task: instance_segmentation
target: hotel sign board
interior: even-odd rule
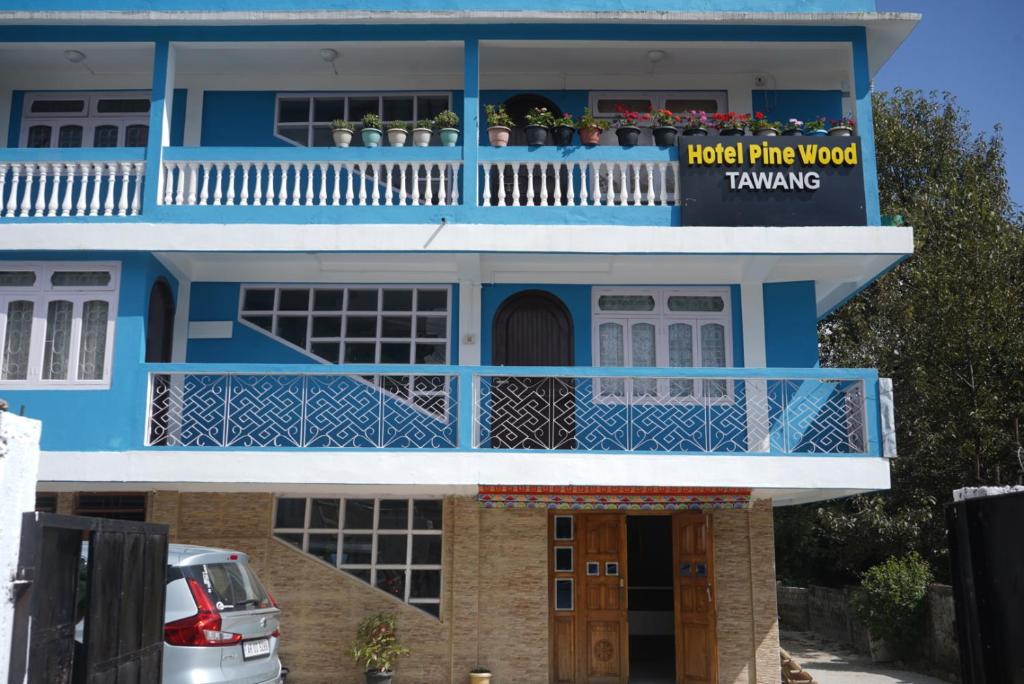
[[[866,217],[862,154],[859,137],[818,137],[814,136],[768,137],[739,136],[729,137],[685,136],[680,138],[680,189],[683,224],[701,226],[853,226],[866,224]]]

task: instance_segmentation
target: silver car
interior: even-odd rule
[[[164,637],[163,684],[260,684],[282,682],[281,664],[278,655],[280,610],[249,566],[247,554],[235,551],[177,544],[169,544]]]

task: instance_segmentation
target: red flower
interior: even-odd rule
[[[757,112],[754,114],[754,118],[758,120],[762,120],[766,117],[765,116],[762,112]]]

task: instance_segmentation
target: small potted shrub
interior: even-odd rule
[[[787,122],[783,124],[782,131],[782,136],[802,136],[804,123],[800,120],[795,118],[790,118]]]
[[[489,684],[492,677],[492,674],[487,668],[477,667],[470,671],[469,676],[469,684]]]
[[[573,137],[576,131],[577,124],[570,113],[565,113],[560,117],[554,117],[551,131],[552,137],[552,141],[555,146],[563,147],[572,145]]]
[[[638,144],[641,131],[638,123],[650,120],[650,115],[645,113],[643,114],[632,111],[620,104],[615,107],[618,115],[613,124],[616,129],[616,133],[620,146],[634,146]]]
[[[432,119],[423,119],[416,122],[412,132],[412,141],[414,146],[419,147],[427,147],[431,144],[432,130],[434,123]]]
[[[454,147],[458,141],[459,133],[458,127],[460,120],[458,116],[453,112],[449,110],[443,110],[434,120],[434,125],[439,128],[439,135],[442,145],[448,147]]]
[[[487,104],[485,108],[486,117],[488,125],[488,136],[491,147],[505,147],[508,145],[513,124],[511,117],[507,112],[504,105],[496,105]]]
[[[681,116],[681,120],[684,136],[704,136],[708,135],[709,118],[705,111],[692,110],[688,112],[684,112]]]
[[[675,145],[678,133],[676,126],[682,118],[667,109],[659,109],[652,111],[651,116],[653,129],[654,145],[661,147],[667,147]]]
[[[828,136],[852,136],[855,126],[855,120],[850,116],[848,115],[831,121],[831,126],[828,130]]]
[[[781,124],[778,122],[769,121],[762,112],[755,112],[749,121],[749,128],[755,136],[766,137],[774,137],[779,135],[781,131]]]
[[[546,107],[535,107],[528,111],[525,116],[527,123],[525,129],[527,146],[537,146],[546,145],[549,131],[553,123],[554,116]]]
[[[387,134],[388,144],[395,147],[404,147],[407,140],[409,132],[408,123],[404,121],[395,120],[386,122],[385,127]]]
[[[600,137],[602,133],[608,129],[609,125],[607,121],[594,117],[589,108],[584,108],[583,113],[577,122],[579,137],[582,145],[596,145],[600,144]]]
[[[401,656],[408,654],[409,650],[399,644],[396,634],[396,616],[387,614],[376,614],[367,617],[359,624],[355,638],[350,649],[351,658],[364,669],[367,684],[390,684],[393,678],[395,661]]]
[[[368,113],[362,117],[361,122],[363,126],[361,136],[365,147],[373,148],[379,146],[383,135],[381,128],[382,124],[381,117],[373,113]]]
[[[825,117],[819,117],[814,120],[805,122],[804,129],[806,135],[813,136],[824,136],[828,134],[825,128]]]
[[[725,113],[717,113],[712,115],[712,124],[719,132],[721,136],[743,136],[749,124],[749,115],[732,112]]]
[[[350,146],[352,138],[354,134],[354,127],[350,122],[340,119],[332,120],[330,124],[331,133],[333,141],[337,147],[346,148]]]

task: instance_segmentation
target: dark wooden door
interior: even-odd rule
[[[165,280],[161,279],[155,282],[151,290],[148,308],[145,359],[147,363],[169,363],[172,359],[173,329],[175,313],[175,305],[170,287]]]
[[[674,575],[677,684],[712,684],[717,681],[717,628],[712,539],[708,515],[697,512],[675,513],[673,520],[674,552]]]
[[[580,631],[578,651],[580,660],[578,670],[583,675],[578,679],[586,684],[625,684],[628,680],[628,618],[626,592],[626,531],[625,516],[620,513],[596,513],[577,516],[580,529]]]
[[[491,447],[502,449],[575,449],[574,413],[575,409],[575,381],[571,378],[543,376],[539,377],[498,376],[491,378]],[[574,343],[572,319],[564,304],[555,296],[544,291],[530,290],[511,296],[502,305],[495,317],[492,336],[494,364],[506,366],[572,366],[574,361],[573,348]]]

